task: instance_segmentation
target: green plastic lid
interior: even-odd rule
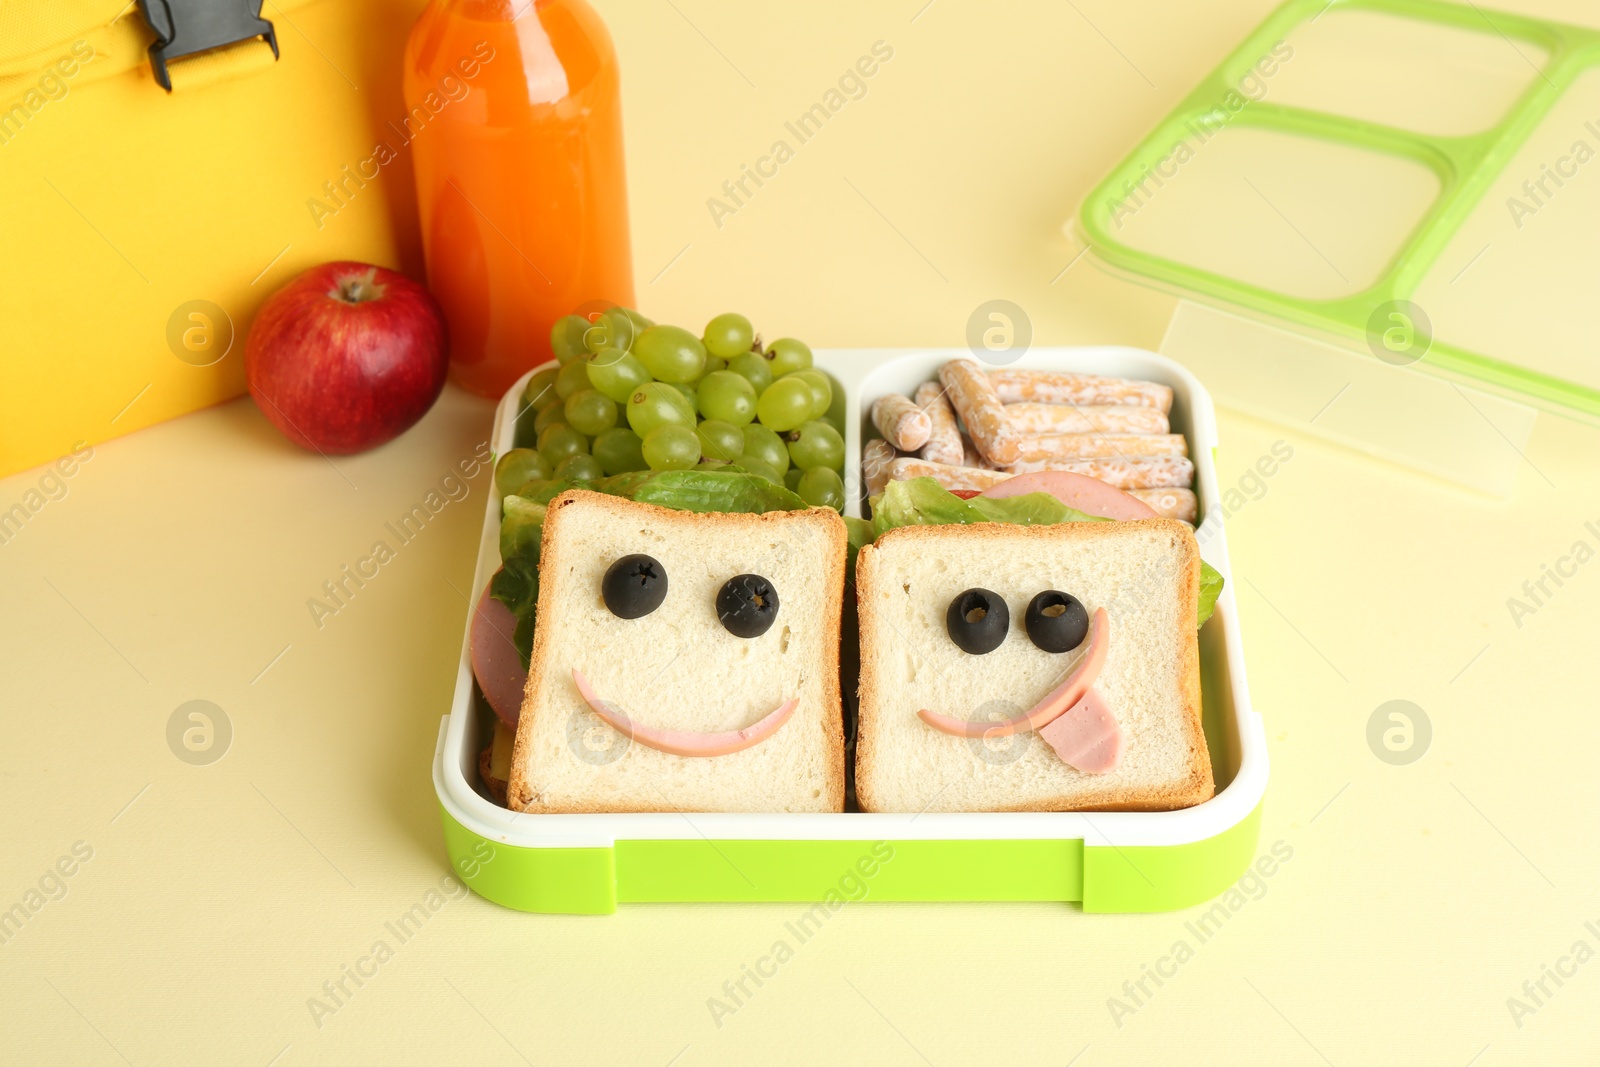
[[[1260,349],[1248,382],[1213,390],[1225,404],[1240,390],[1244,406],[1307,424],[1321,420],[1324,401],[1334,436],[1485,490],[1507,492],[1534,416],[1525,404],[1600,417],[1600,347],[1595,326],[1600,253],[1600,26],[1587,27],[1426,0],[1292,0],[1280,7],[1182,101],[1083,201],[1074,232],[1105,266],[1185,297],[1163,350],[1182,359],[1203,348]],[[1428,422],[1398,441],[1390,424],[1398,415]],[[1318,345],[1344,353],[1314,367],[1301,358]],[[1297,384],[1276,390],[1254,380],[1275,373]],[[1274,331],[1252,342],[1238,322]],[[1459,410],[1417,414],[1422,404]],[[1223,377],[1239,370],[1218,360]]]

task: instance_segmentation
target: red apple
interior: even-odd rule
[[[246,342],[245,363],[249,391],[266,417],[290,440],[319,452],[341,454],[364,451],[392,439],[418,421],[441,394],[448,368],[447,330],[441,308],[427,289],[405,276],[385,268],[354,262],[330,262],[306,271],[272,294],[257,313]]]

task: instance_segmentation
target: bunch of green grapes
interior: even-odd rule
[[[552,326],[551,348],[559,362],[536,373],[525,387],[513,448],[496,466],[496,490],[505,495],[534,480],[591,480],[636,470],[713,469],[730,464],[790,488],[810,504],[843,510],[843,397],[827,374],[813,367],[812,351],[801,341],[784,337],[763,346],[746,317],[732,312],[713,317],[699,336],[679,327],[654,323],[631,309],[614,308],[589,317],[569,315]]]

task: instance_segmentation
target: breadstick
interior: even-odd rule
[[[943,488],[953,490],[982,490],[1014,476],[1005,472],[969,467],[960,467],[909,457],[900,457],[890,465],[890,479],[897,481],[927,476],[935,478]]]
[[[1182,434],[1130,434],[1070,433],[1066,434],[1037,434],[1020,438],[1018,458],[1007,467],[1022,463],[1044,463],[1102,457],[1187,456],[1187,443]]]
[[[930,435],[918,454],[925,460],[953,465],[961,465],[963,457],[963,446],[960,432],[954,412],[945,396],[942,386],[937,382],[927,382],[919,386],[914,396],[914,401],[929,417],[931,428]]]
[[[1175,456],[1126,459],[1102,458],[1056,463],[1029,468],[1029,470],[1058,470],[1087,475],[1120,489],[1161,489],[1186,488],[1192,482],[1193,466],[1187,458]],[[1025,471],[1014,468],[993,471],[966,467],[954,467],[909,457],[895,459],[890,468],[891,481],[926,476],[933,477],[947,490],[982,490]]]
[[[926,442],[931,432],[931,421],[927,413],[903,395],[890,393],[878,398],[870,409],[871,421],[890,445],[901,451],[916,451]]]
[[[1004,469],[1012,475],[1042,470],[1060,470],[1087,475],[1122,489],[1188,488],[1192,485],[1194,470],[1192,462],[1184,456],[1101,457],[1013,464]]]
[[[1137,489],[1125,490],[1128,494],[1144,502],[1164,517],[1176,518],[1193,525],[1197,517],[1197,498],[1191,490],[1180,488],[1162,488],[1158,489]]]
[[[984,469],[994,469],[993,465],[986,460],[977,450],[970,438],[962,433],[961,438],[963,453],[960,466]]]
[[[890,479],[890,467],[897,455],[894,449],[883,439],[873,439],[864,446],[862,452],[862,476],[866,486],[868,498],[879,494]]]
[[[989,377],[975,360],[955,359],[945,362],[938,373],[952,405],[979,451],[986,459],[999,464],[1008,464],[1017,460],[1020,452],[1019,437],[1012,429]]]
[[[1157,408],[1163,413],[1170,412],[1173,396],[1171,387],[1146,381],[1037,370],[998,369],[989,373],[993,387],[1003,402],[1038,402],[1089,405],[1139,405]]]
[[[1006,414],[1013,428],[1024,435],[1082,433],[1131,434],[1167,434],[1170,428],[1167,416],[1155,408],[1135,405],[1086,405],[1019,402],[1005,405]]]

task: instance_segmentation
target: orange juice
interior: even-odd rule
[[[445,311],[450,330],[452,379],[479,395],[499,397],[522,372],[552,357],[548,335],[555,320],[587,304],[634,306],[617,63],[605,24],[583,0],[432,0],[411,31],[405,55],[404,82],[429,285]]]

